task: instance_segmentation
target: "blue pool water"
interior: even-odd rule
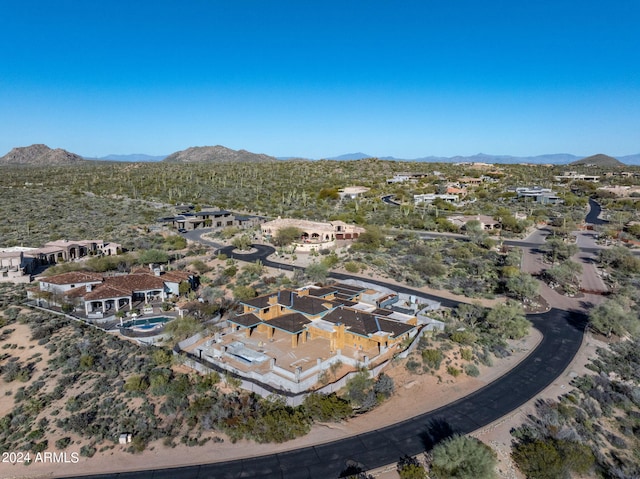
[[[152,318],[145,318],[130,320],[123,322],[122,327],[125,328],[130,328],[134,327],[145,330],[152,329],[159,324],[163,324],[173,319],[168,317],[156,317]]]

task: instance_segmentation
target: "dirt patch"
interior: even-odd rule
[[[15,359],[23,366],[32,365],[31,378],[26,381],[14,380],[10,382],[6,382],[4,378],[0,379],[0,417],[4,416],[12,410],[15,404],[13,397],[20,387],[26,388],[39,379],[42,375],[49,359],[49,352],[46,347],[30,340],[31,334],[31,330],[28,325],[15,322],[2,328],[2,331],[13,330],[10,334],[2,335],[3,340],[0,343],[0,357],[9,356],[0,361],[0,365],[4,366],[11,360]]]

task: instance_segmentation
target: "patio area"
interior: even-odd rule
[[[219,333],[214,337],[207,337],[184,349],[205,360],[226,364],[240,371],[247,373],[252,372],[262,374],[272,371],[274,366],[294,374],[302,376],[313,368],[317,369],[317,365],[338,356],[344,359],[343,363],[347,366],[347,362],[364,365],[367,360],[370,365],[379,363],[387,359],[393,354],[393,350],[388,351],[381,356],[377,348],[362,350],[348,346],[339,351],[332,351],[328,339],[321,338],[307,339],[296,347],[292,347],[291,335],[277,330],[270,339],[267,334],[254,329],[249,337],[245,334],[245,330],[233,331],[229,328],[224,333]],[[356,369],[353,365],[344,371]]]

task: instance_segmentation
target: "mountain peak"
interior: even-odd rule
[[[30,165],[39,166],[61,165],[68,164],[78,163],[86,161],[82,157],[78,155],[59,148],[55,149],[51,149],[47,145],[41,144],[35,144],[27,147],[18,147],[14,148],[4,156],[0,158],[0,164]]]
[[[248,163],[277,161],[277,158],[262,154],[251,153],[245,150],[235,150],[219,145],[213,146],[191,147],[181,151],[176,152],[166,157],[163,161],[167,162],[182,163],[215,162],[250,162]]]
[[[346,161],[349,160],[357,160],[371,158],[374,156],[364,153],[360,152],[356,152],[354,153],[344,154],[336,157],[328,158],[330,160]]]
[[[603,154],[597,154],[573,162],[568,165],[573,166],[589,166],[612,167],[616,167],[625,166],[625,164],[613,157]]]

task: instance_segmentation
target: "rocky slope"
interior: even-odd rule
[[[278,161],[274,157],[263,154],[257,154],[249,152],[245,150],[235,150],[227,148],[223,146],[218,145],[214,146],[193,147],[171,154],[162,161],[168,162],[181,163],[210,162],[261,162]]]
[[[86,161],[80,156],[59,148],[52,149],[43,144],[37,144],[26,147],[18,147],[14,148],[7,154],[0,158],[0,165],[22,165],[41,166],[60,165],[78,163],[83,163]]]
[[[596,154],[571,163],[568,165],[573,166],[589,166],[612,167],[621,167],[626,165],[615,158],[610,156],[602,154]]]

